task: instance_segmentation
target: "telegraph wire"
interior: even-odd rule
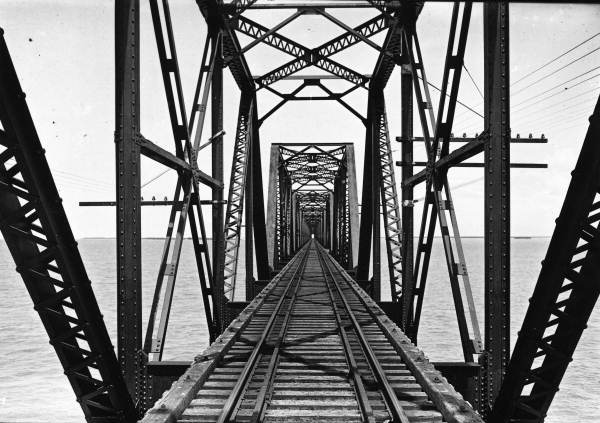
[[[576,107],[581,107],[585,104],[587,105],[592,102],[598,100],[594,97],[592,97],[580,102],[578,102],[572,105],[569,105],[569,107],[565,107],[553,113],[559,113],[557,112],[563,113],[564,111],[571,110]],[[557,120],[555,115],[550,116],[546,115],[545,116],[539,117],[527,122],[530,123],[536,123],[545,121],[550,120]],[[519,115],[515,120],[516,123],[520,120],[525,119],[528,115]],[[545,111],[549,108],[545,108],[544,112]],[[534,111],[539,113],[539,110]],[[561,105],[561,103],[554,105]]]
[[[478,112],[469,106],[457,99],[457,103],[461,105],[475,114],[483,119],[483,115],[482,115]],[[436,86],[428,81],[427,80],[427,84],[436,90],[441,93],[441,89]],[[450,97],[451,96],[447,93],[446,92],[446,97]],[[423,80],[422,77],[419,76],[419,79]]]
[[[56,179],[57,186],[59,189],[65,187],[82,190],[94,191],[98,193],[105,193],[112,191],[107,188],[102,188],[94,186],[87,185],[83,183],[76,181],[66,179],[62,179],[59,175]]]
[[[55,177],[56,180],[63,184],[68,183],[75,186],[75,185],[84,189],[88,189],[92,190],[108,192],[112,190],[107,186],[102,186],[90,184],[86,182],[74,179],[57,174]]]
[[[556,122],[552,124],[549,125],[548,128],[554,128],[558,126],[573,123],[578,121],[585,125],[589,125],[588,117],[590,113],[591,115],[593,111],[594,110],[590,110],[589,114],[586,116],[578,115],[571,118],[563,122]]]
[[[153,177],[141,185],[140,188],[141,189],[145,187],[159,178],[171,170],[173,170],[169,168],[167,169]]]
[[[595,52],[600,50],[600,46],[594,49],[568,63],[537,80],[533,82],[514,93],[511,93],[511,95],[517,95],[525,90],[542,81],[554,75],[558,72],[573,64]]]
[[[511,86],[516,84],[546,67],[583,45],[590,41],[599,35],[600,35],[600,32],[599,32],[587,39],[571,48],[543,65],[525,75],[518,80],[512,83]]]
[[[544,111],[545,112],[550,109],[554,109],[558,106],[561,106],[569,103],[570,100],[579,99],[583,96],[580,94],[567,98],[566,100],[557,102],[545,108]],[[537,109],[525,114],[520,114],[515,118],[521,119],[533,115],[531,114],[540,113],[540,110]],[[572,105],[570,103],[569,106],[573,106],[583,104],[595,99],[595,97],[592,97],[579,102]],[[600,89],[600,87],[595,88],[597,89],[593,89],[585,93],[591,93],[595,91]]]
[[[517,84],[525,79],[541,70],[580,47],[592,40],[600,35],[600,31],[592,36],[576,45],[564,52],[532,71],[528,73],[512,83],[511,82],[511,87]],[[596,49],[577,59],[578,60],[598,50],[598,47]],[[511,95],[515,95],[520,92],[531,86],[531,85],[525,87],[521,90]],[[467,111],[462,111],[457,117],[464,115]],[[481,105],[483,103],[479,103],[476,107]],[[568,66],[569,64],[565,65]]]
[[[484,179],[484,177],[482,176],[471,180],[469,180],[460,184],[454,185],[451,186],[452,191],[471,185],[476,183]],[[423,197],[412,200],[416,203],[417,202],[422,202],[427,197]]]
[[[484,98],[483,94],[478,85],[474,79],[464,63],[463,62],[463,67],[467,73],[473,84],[477,90],[480,95],[483,100]]]
[[[551,129],[557,125],[562,125],[570,123],[574,120],[578,119],[582,121],[586,121],[586,115],[585,110],[586,110],[583,106],[580,109],[574,110],[569,113],[565,113],[560,115],[560,121],[557,120],[555,116],[540,120],[529,123],[525,123],[531,128],[539,128],[538,130],[544,133]],[[523,123],[519,123],[512,126],[515,127],[524,125]],[[589,112],[590,105],[592,103],[588,103],[587,107]]]
[[[596,70],[600,69],[600,66],[597,66],[593,68],[574,77],[560,83],[544,91],[526,99],[514,105],[514,107],[518,106],[533,99],[537,98],[557,88],[559,88],[563,85],[573,81],[574,80],[590,73]]]
[[[107,182],[79,175],[69,172],[61,170],[54,169],[53,172],[58,176],[74,179],[80,180],[82,182],[104,187],[112,187],[113,185]]]
[[[569,87],[565,87],[565,89],[552,94],[545,97],[537,101],[532,103],[513,110],[511,106],[511,114],[521,111],[545,101],[564,93],[569,92],[574,88],[582,84],[600,76],[600,73],[593,76]],[[473,127],[477,127],[478,123],[469,123],[476,117],[470,117],[465,120],[461,122],[459,121],[467,131]],[[567,101],[575,98],[579,98],[583,95],[600,88],[595,88],[587,91],[568,98]],[[558,101],[560,102],[548,107],[553,107],[557,104],[560,104],[564,101]]]
[[[569,87],[565,87],[564,90],[559,91],[543,98],[535,102],[525,106],[526,107],[530,107],[551,98],[561,94],[564,94],[568,90],[576,87],[582,84],[600,76],[600,72],[591,77],[577,83]],[[513,112],[516,111],[523,110],[522,106],[521,109],[513,110]]]

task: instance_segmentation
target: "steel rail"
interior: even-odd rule
[[[277,304],[262,333],[260,338],[254,348],[252,353],[243,369],[237,382],[224,405],[221,413],[216,423],[228,423],[239,402],[251,375],[257,364],[263,348],[267,340],[284,303],[295,280],[298,281],[297,276],[302,274],[301,269],[303,272],[307,260],[309,248],[308,243],[304,248],[303,255],[298,266],[291,277],[289,282]],[[294,303],[299,284],[298,282],[290,299]],[[284,324],[289,320],[290,313],[286,313]]]
[[[289,311],[286,315],[277,338],[277,343],[273,350],[265,375],[262,387],[257,395],[256,401],[250,421],[252,423],[256,423],[262,421],[267,395],[271,389],[274,379],[279,360],[281,346],[286,335],[288,324],[292,315],[292,310],[296,300],[300,282],[294,287],[294,293],[288,306]],[[306,264],[308,255],[309,248],[307,245],[305,257],[303,257],[304,265]]]
[[[354,329],[375,377],[383,388],[383,393],[392,416],[391,423],[409,423],[409,420],[394,391],[385,374],[384,370],[376,357],[353,312],[346,298],[327,261],[322,258],[323,248],[317,243],[317,251],[322,262],[329,273],[346,311]]]
[[[375,421],[372,408],[360,374],[358,368],[352,349],[337,306],[333,291],[329,282],[328,279],[322,257],[318,254],[319,261],[322,269],[323,269],[323,274],[331,301],[333,310],[341,337],[351,376],[355,384],[355,388],[360,409],[365,422],[373,422]]]
[[[464,400],[433,366],[422,353],[412,345],[408,337],[393,324],[389,318],[385,317],[385,312],[378,308],[376,304],[345,271],[338,263],[332,261],[333,265],[371,315],[378,326],[385,332],[388,339],[395,340],[396,345],[400,344],[407,345],[395,348],[402,360],[430,400],[441,414],[444,420],[450,423],[463,423],[467,422],[478,423],[483,423],[483,419],[471,407],[469,403]]]

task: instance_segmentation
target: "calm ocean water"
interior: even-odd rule
[[[0,285],[0,333],[3,339],[0,348],[0,422],[80,422],[84,420],[70,388],[38,318],[23,284],[15,271],[15,266],[4,244],[0,240],[0,272],[3,276]],[[568,422],[597,423],[600,419],[600,337],[600,316],[597,309],[591,319],[547,418],[548,423]],[[165,359],[190,360],[208,345],[199,286],[194,276],[195,269],[191,244],[187,242],[182,255],[165,351]],[[461,360],[459,339],[441,244],[437,242],[434,250],[424,306],[419,344],[432,360]],[[115,242],[111,239],[83,239],[79,245],[99,303],[112,339],[116,340]],[[513,239],[512,246],[511,337],[514,342],[540,268],[540,262],[546,251],[548,239]],[[483,270],[483,240],[476,238],[467,238],[463,242],[480,317],[483,306],[482,276]],[[147,307],[150,303],[163,241],[150,239],[143,241],[144,303]]]

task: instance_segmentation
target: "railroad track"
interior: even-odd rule
[[[143,422],[275,422],[440,422],[444,421],[479,422],[480,418],[383,313],[316,242],[310,241],[249,306],[216,343],[212,345],[147,414]]]

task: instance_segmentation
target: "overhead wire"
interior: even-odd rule
[[[65,187],[76,188],[80,190],[94,191],[98,193],[106,193],[112,191],[107,188],[101,188],[96,186],[90,185],[66,178],[61,177],[60,175],[56,175],[56,182],[59,189]]]
[[[555,62],[573,51],[589,42],[599,36],[600,32],[598,32],[585,40],[568,49],[562,53],[547,62],[530,72],[521,77],[517,80],[511,83],[511,87],[531,76]],[[464,110],[456,116],[457,118],[464,115],[468,110]],[[475,106],[476,107],[480,106],[483,103],[480,103]],[[589,53],[590,54],[596,51],[596,49]],[[524,87],[523,90],[524,90],[528,87]],[[584,57],[588,55],[587,53]]]
[[[113,185],[107,182],[83,176],[69,172],[57,169],[53,169],[53,173],[58,177],[68,178],[93,185],[103,187],[113,187]]]
[[[543,112],[546,113],[551,109],[561,106],[569,105],[569,107],[563,107],[560,111],[571,109],[576,106],[596,100],[595,97],[588,98],[582,101],[580,101],[574,104],[569,104],[569,101],[575,99],[581,99],[581,95],[579,94],[563,101],[559,101],[551,105],[544,108]],[[516,121],[527,118],[531,115],[542,112],[537,109],[524,114],[520,114],[515,117]],[[600,89],[600,87],[598,87],[589,91],[590,94],[595,91]],[[546,114],[543,118],[549,117]]]
[[[484,179],[483,175],[474,179],[463,182],[463,183],[451,186],[452,191],[474,184]],[[419,202],[423,201],[427,197],[423,197],[412,200],[415,202]]]
[[[544,112],[549,109],[557,107],[569,102],[570,101],[575,99],[579,99],[586,94],[591,93],[600,89],[599,87],[577,94],[562,100],[560,99],[548,106],[544,106]],[[459,123],[464,126],[464,130],[468,131],[471,127],[475,127],[480,124],[475,122],[469,123],[476,117],[470,117],[465,120]],[[522,118],[530,116],[536,113],[541,113],[540,109],[535,109],[524,115],[514,115],[515,122]],[[580,104],[587,101],[588,100],[578,103]],[[546,117],[544,115],[542,118]],[[480,129],[479,127],[475,129]]]
[[[480,95],[483,100],[484,98],[483,94],[478,85],[474,79],[464,63],[463,62],[463,67],[467,73],[473,84],[477,90]]]
[[[548,128],[554,128],[558,125],[563,125],[576,122],[580,122],[580,123],[585,125],[589,124],[589,122],[587,118],[580,115],[579,115],[572,117],[573,118],[565,121],[556,122],[552,124],[549,125]]]
[[[165,174],[171,170],[173,170],[169,168],[156,175],[141,185],[140,188],[141,189],[145,187],[151,183],[158,179]]]
[[[518,80],[513,82],[511,85],[512,86],[520,82],[530,76],[536,73],[540,70],[548,66],[564,56],[578,48],[600,35],[600,31],[592,36],[585,40],[579,43],[573,47],[562,53],[558,56],[552,59],[548,62],[542,65],[541,66],[525,75]]]
[[[545,101],[558,95],[563,94],[567,92],[567,90],[574,88],[582,84],[600,76],[600,73],[597,74],[591,77],[581,81],[569,87],[565,87],[564,90],[559,91],[543,98],[535,102],[525,106],[526,107],[530,107],[539,103]],[[518,111],[523,109],[523,105],[522,104],[520,109],[513,110],[513,112]]]
[[[483,119],[483,115],[482,115],[478,112],[469,106],[457,99],[457,103],[461,105],[475,114]],[[428,81],[427,80],[427,84],[436,90],[441,93],[441,89],[436,86],[430,82]],[[446,97],[450,97],[451,96],[447,93],[446,92]],[[422,77],[419,76],[419,79],[423,80]]]
[[[510,95],[517,95],[525,90],[550,77],[555,75],[558,72],[579,61],[595,52],[600,50],[600,46],[577,58],[557,69],[537,80],[524,87],[516,92],[515,92]]]
[[[538,100],[532,103],[525,105],[521,104],[521,107],[513,108],[511,106],[511,113],[519,112],[555,97],[572,91],[572,89],[600,76],[600,73],[581,81],[569,87],[565,87],[565,89],[554,93]],[[461,124],[464,125],[464,130],[469,130],[472,128],[477,126],[479,124],[477,122],[469,123],[476,117],[471,117],[462,122]],[[599,88],[597,88],[590,90],[580,93],[575,96],[568,99],[578,98],[590,92],[594,91]]]
[[[527,102],[531,100],[539,97],[557,88],[559,88],[563,85],[573,81],[574,80],[590,73],[596,70],[600,69],[600,66],[597,66],[593,68],[574,77],[560,83],[544,91],[526,99],[514,105],[514,107],[518,106]]]

